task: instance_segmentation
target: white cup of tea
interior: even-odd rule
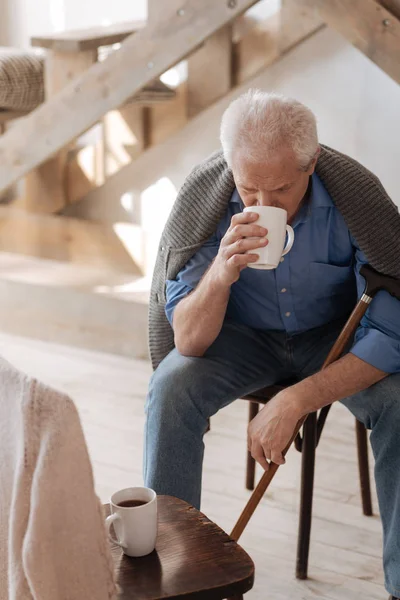
[[[152,489],[144,487],[133,487],[119,490],[111,496],[110,506],[111,514],[106,519],[106,525],[109,537],[111,541],[121,547],[123,551],[127,556],[134,557],[141,557],[149,554],[155,549],[157,534],[157,498],[156,494]],[[115,539],[111,534],[110,528],[113,524],[116,537]]]
[[[245,207],[244,212],[250,212],[257,213],[259,217],[256,223],[268,230],[267,238],[269,242],[267,246],[248,251],[248,253],[255,254],[259,257],[257,261],[248,265],[250,268],[269,270],[274,269],[279,265],[280,259],[291,250],[294,240],[294,232],[292,227],[287,224],[287,211],[281,208],[268,206]],[[285,246],[286,233],[288,238]]]

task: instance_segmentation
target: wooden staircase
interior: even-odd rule
[[[65,215],[74,204],[78,206],[89,193],[93,202],[110,183],[124,181],[124,192],[130,191],[124,173],[140,154],[164,140],[237,86],[241,85],[272,64],[327,24],[333,25],[400,83],[400,8],[395,0],[282,0],[279,12],[264,17],[263,7],[268,11],[268,1],[240,0],[149,0],[148,22],[129,23],[34,38],[32,44],[46,49],[46,102],[32,113],[19,120],[0,138],[0,192],[19,180],[20,195],[0,211],[0,251],[4,253],[0,274],[4,318],[0,320],[0,327],[33,336],[136,356],[146,355],[146,284],[151,273],[145,271],[144,243],[139,215],[131,214],[132,222],[124,224],[126,234],[122,239],[115,224],[72,218]],[[165,71],[184,60],[187,73],[173,88],[165,84]],[[27,297],[31,301],[24,314],[24,301]]]

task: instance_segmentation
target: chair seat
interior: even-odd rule
[[[35,52],[23,51],[18,49],[6,47],[0,47],[0,109],[14,111],[31,111],[44,101],[44,56]]]
[[[159,528],[156,549],[152,554],[141,558],[128,558],[117,545],[112,544],[112,554],[116,570],[117,583],[120,587],[119,600],[151,600],[170,599],[221,600],[228,597],[240,596],[252,588],[254,580],[254,564],[245,551],[222,530],[201,513],[185,502],[169,496],[158,496]],[[110,510],[107,504],[104,511],[108,515]]]
[[[242,399],[250,401],[266,404],[271,398],[284,389],[298,382],[298,380],[294,378],[284,380],[276,384],[259,389],[243,397]]]

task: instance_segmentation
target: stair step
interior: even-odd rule
[[[0,329],[5,332],[43,340],[136,358],[147,358],[147,313],[149,282],[143,278],[130,274],[116,273],[102,269],[76,265],[6,253],[1,253],[0,286]]]
[[[37,47],[46,48],[54,51],[63,52],[75,52],[91,50],[104,46],[114,45],[121,42],[130,35],[142,29],[146,26],[146,20],[138,20],[127,22],[117,23],[105,26],[100,26],[75,30],[66,31],[42,36],[35,36],[31,38],[31,45]]]
[[[146,86],[134,96],[128,100],[126,104],[130,104],[130,103],[150,105],[172,99],[176,97],[176,91],[168,86],[158,79],[159,80],[155,80]]]

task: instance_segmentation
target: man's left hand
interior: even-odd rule
[[[289,393],[290,388],[284,390],[271,399],[259,413],[251,422],[248,429],[248,448],[255,460],[267,471],[269,467],[268,460],[279,465],[285,464],[285,460],[282,453],[289,442],[294,432],[296,426],[298,422],[303,415],[291,393]]]

